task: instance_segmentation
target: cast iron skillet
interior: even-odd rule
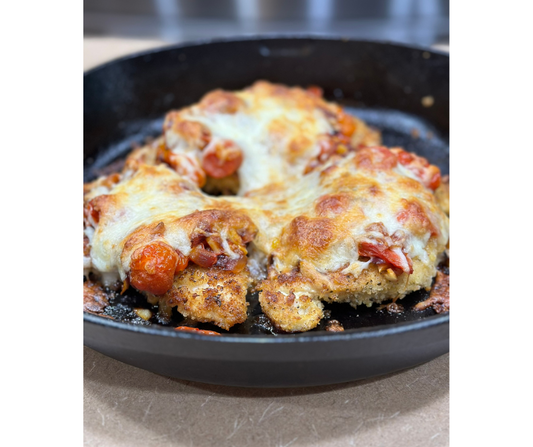
[[[167,111],[195,103],[204,93],[217,88],[232,90],[241,89],[260,79],[291,85],[323,87],[325,98],[339,102],[372,125],[382,130],[384,142],[387,146],[401,145],[426,157],[447,175],[449,168],[449,56],[443,53],[388,43],[309,37],[263,37],[184,44],[145,52],[115,60],[86,72],[84,79],[84,181],[94,178],[102,168],[131,150],[131,145],[161,132],[162,119]],[[84,313],[85,345],[131,365],[176,378],[218,384],[261,387],[281,387],[331,384],[376,376],[414,366],[446,353],[449,349],[449,315],[413,311],[411,306],[425,297],[421,291],[404,298],[405,312],[396,315],[376,308],[353,309],[347,305],[330,305],[331,314],[345,326],[345,332],[333,333],[318,330],[303,334],[273,335],[252,324],[220,336],[211,336],[175,331],[172,327],[139,325]],[[252,306],[251,314],[261,312],[256,306]]]

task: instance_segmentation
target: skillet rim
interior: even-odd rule
[[[97,65],[84,71],[84,79],[89,75],[116,63],[139,57],[174,49],[187,48],[219,43],[234,43],[246,41],[249,42],[265,40],[280,40],[284,39],[297,41],[304,40],[330,41],[339,42],[347,42],[372,43],[414,50],[425,51],[450,58],[448,52],[434,48],[421,45],[409,44],[387,40],[360,39],[338,36],[307,34],[266,34],[243,36],[218,37],[207,39],[197,39],[190,41],[179,43],[163,44],[160,46],[123,55]]]
[[[103,327],[150,335],[184,339],[209,340],[219,342],[260,344],[295,343],[322,341],[348,341],[372,338],[379,338],[397,334],[420,330],[449,324],[449,313],[421,318],[421,320],[393,323],[369,327],[349,329],[339,333],[329,333],[325,331],[315,332],[307,332],[291,334],[263,335],[252,335],[231,333],[216,335],[209,335],[180,331],[172,327],[160,325],[142,325],[118,321],[84,312],[84,323],[96,324]]]
[[[419,320],[386,324],[370,327],[348,329],[340,333],[329,333],[325,331],[290,334],[264,335],[231,334],[209,335],[179,331],[172,327],[157,325],[147,326],[112,320],[108,318],[84,312],[83,319],[84,323],[95,324],[104,327],[155,336],[162,336],[181,339],[208,340],[215,342],[265,344],[337,341],[347,341],[383,337],[445,325],[449,325],[449,312],[443,315],[435,315],[424,317]],[[91,75],[114,64],[136,58],[167,51],[201,46],[220,43],[231,43],[260,41],[293,40],[298,41],[309,40],[339,42],[354,42],[376,44],[412,50],[424,51],[449,58],[449,52],[426,46],[384,40],[362,39],[330,35],[310,34],[270,34],[266,34],[220,37],[201,39],[174,44],[163,45],[117,57],[84,71],[84,81]]]

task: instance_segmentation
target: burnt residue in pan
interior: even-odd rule
[[[144,296],[131,288],[122,294],[109,289],[105,289],[109,304],[99,315],[119,321],[133,324],[146,325],[160,325],[170,327],[189,327],[212,331],[219,333],[229,333],[253,335],[276,335],[284,333],[275,328],[267,316],[263,314],[258,299],[258,292],[248,294],[248,318],[244,323],[236,325],[228,331],[223,330],[209,323],[201,323],[190,319],[186,319],[173,308],[171,321],[160,319],[158,315],[158,306],[148,304]],[[430,291],[421,290],[412,293],[402,299],[374,305],[370,307],[360,306],[355,309],[346,303],[325,303],[324,317],[318,327],[310,332],[322,331],[335,332],[359,328],[365,328],[417,320],[436,314],[439,307],[429,306],[421,311],[416,309],[417,304],[422,303],[430,297]],[[439,265],[439,272],[447,277],[449,275],[448,258]],[[437,286],[434,281],[433,288]]]

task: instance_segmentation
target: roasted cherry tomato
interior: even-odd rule
[[[384,244],[376,244],[364,241],[366,242],[360,242],[358,251],[360,256],[371,257],[376,257],[403,271],[410,273],[413,273],[412,262],[407,254],[403,254],[403,256],[392,250]]]
[[[132,286],[141,291],[145,291],[157,295],[162,295],[168,291],[172,286],[174,277],[178,264],[178,255],[176,251],[166,243],[160,242],[153,242],[135,250],[131,258],[129,279]]]
[[[217,255],[211,251],[207,249],[200,244],[193,248],[189,256],[190,260],[196,264],[202,267],[207,268],[212,267],[217,261]]]
[[[206,173],[212,177],[217,178],[221,178],[226,177],[236,172],[241,165],[243,160],[243,155],[241,150],[234,142],[227,140],[219,140],[213,142],[207,146],[203,154],[202,166]]]

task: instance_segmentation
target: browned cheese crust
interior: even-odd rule
[[[448,188],[441,181],[439,169],[422,158],[399,149],[381,147],[379,133],[338,106],[322,99],[318,88],[292,88],[261,81],[239,92],[215,91],[207,94],[198,104],[167,114],[162,136],[130,153],[121,172],[110,174],[84,185],[84,268],[106,286],[119,281],[144,293],[152,304],[158,304],[162,315],[170,315],[173,306],[185,317],[227,329],[246,320],[246,293],[253,287],[258,290],[261,307],[277,328],[290,333],[314,329],[323,317],[323,302],[347,302],[354,306],[400,298],[413,291],[430,287],[438,263],[448,244]],[[101,309],[100,301],[92,299],[91,307]],[[218,197],[206,194],[231,194]]]

